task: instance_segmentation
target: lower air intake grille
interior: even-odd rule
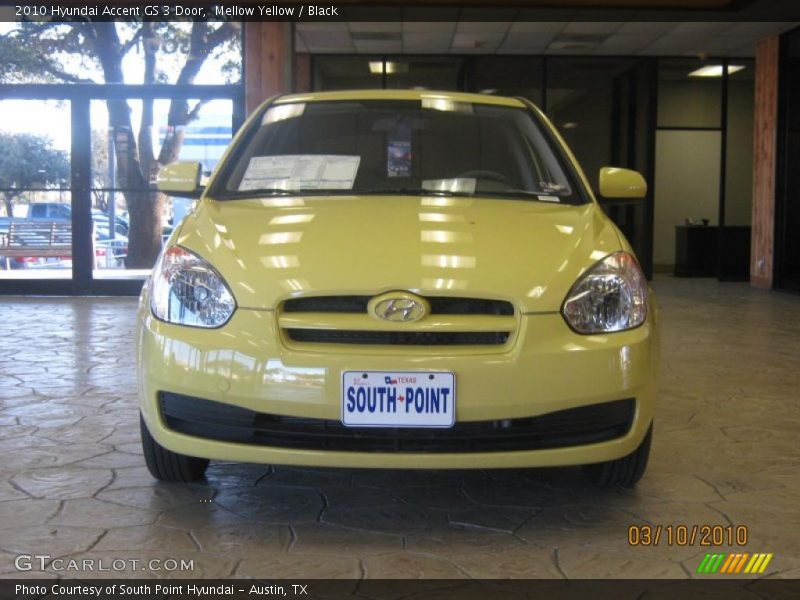
[[[345,427],[340,421],[271,415],[213,401],[165,392],[159,394],[161,413],[168,428],[176,432],[204,439],[281,448],[363,452],[397,452],[404,453],[453,452],[458,453],[533,450],[578,446],[612,440],[623,436],[630,430],[635,410],[635,400],[628,399],[563,410],[534,417],[492,421],[458,422],[451,428],[443,429]]]

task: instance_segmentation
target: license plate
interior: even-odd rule
[[[345,371],[342,376],[342,423],[347,426],[372,427],[447,428],[455,423],[455,379],[453,373],[435,372],[399,372]]]

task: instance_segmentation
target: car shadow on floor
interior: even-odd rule
[[[637,502],[638,492],[625,489],[598,490],[585,480],[580,468],[485,470],[395,470],[283,467],[219,463],[212,463],[204,481],[191,484],[156,484],[163,494],[188,488],[201,497],[201,509],[186,513],[186,518],[201,521],[205,512],[216,520],[226,514],[228,523],[246,527],[251,524],[293,527],[334,527],[348,530],[352,533],[381,534],[406,537],[405,546],[417,536],[435,533],[466,537],[503,535],[525,541],[535,538],[544,544],[550,535],[559,536],[571,531],[590,530],[629,523],[632,517],[624,511],[627,504]]]

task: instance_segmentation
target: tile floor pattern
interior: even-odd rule
[[[746,285],[666,278],[657,280],[663,327],[663,373],[650,472],[635,491],[596,491],[583,483],[579,469],[449,472],[311,469],[213,463],[204,485],[156,484],[145,470],[140,452],[133,353],[134,299],[0,299],[0,576],[55,576],[52,572],[17,573],[12,560],[19,554],[48,554],[52,557],[141,560],[174,558],[194,561],[194,571],[167,573],[129,568],[125,573],[138,576],[247,577],[489,578],[691,577],[707,549],[699,547],[630,547],[626,536],[631,524],[747,525],[750,539],[743,551],[775,553],[766,576],[800,577],[800,444],[800,297],[756,291]]]

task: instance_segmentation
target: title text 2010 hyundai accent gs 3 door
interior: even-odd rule
[[[139,314],[138,357],[144,454],[151,473],[161,480],[187,480],[202,477],[210,459],[296,465],[386,468],[494,468],[584,465],[589,478],[601,485],[633,485],[643,474],[649,452],[655,401],[657,334],[655,301],[629,245],[600,207],[578,165],[548,120],[525,99],[420,91],[359,91],[283,96],[268,101],[247,121],[206,186],[200,186],[200,165],[180,163],[164,169],[158,186],[170,195],[199,197],[196,209],[175,229],[142,293]],[[602,196],[633,199],[645,195],[642,176],[623,169],[603,168],[597,185]]]

